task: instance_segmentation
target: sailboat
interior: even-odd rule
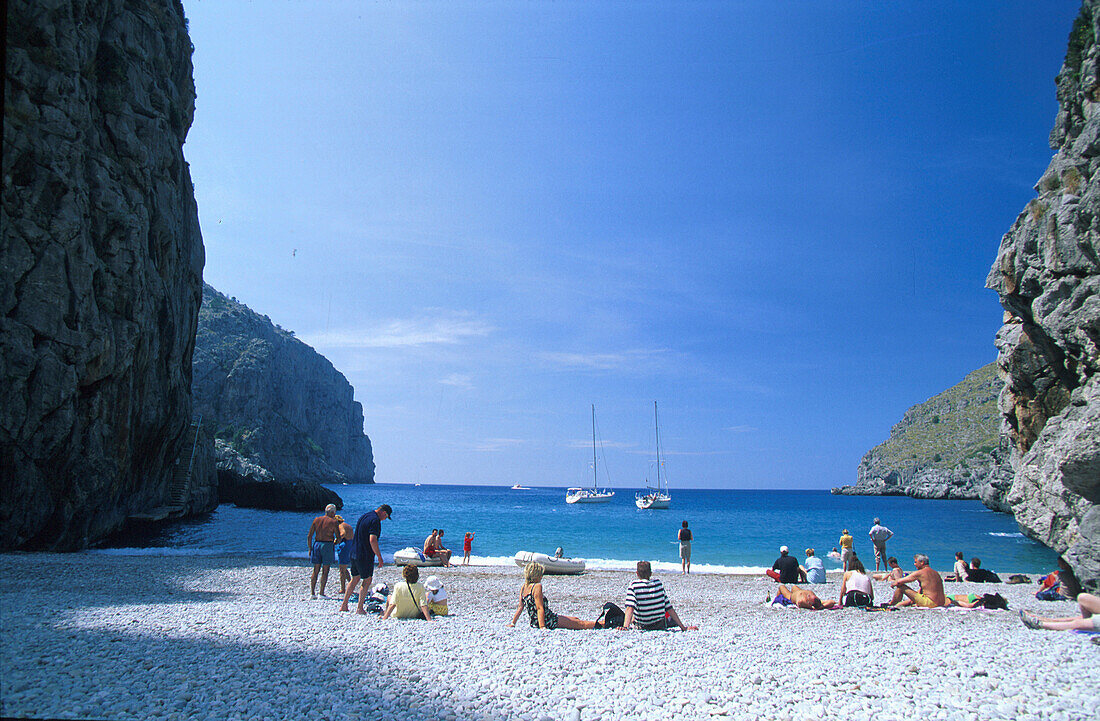
[[[635,504],[641,510],[653,509],[666,509],[670,507],[671,499],[666,480],[663,491],[661,480],[661,467],[659,433],[659,426],[657,414],[657,402],[654,401],[654,410],[656,441],[657,481],[656,489],[648,488],[647,480],[647,492],[636,494]]]
[[[586,503],[607,503],[614,496],[614,492],[609,490],[602,490],[598,488],[596,457],[596,442],[595,413],[593,404],[592,409],[593,466],[593,488],[567,488],[566,499],[567,504]]]

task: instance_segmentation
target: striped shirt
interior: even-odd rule
[[[636,579],[629,586],[627,591],[626,606],[634,609],[634,622],[641,627],[649,626],[663,620],[667,609],[671,608],[671,604],[661,581],[655,578],[648,579]]]

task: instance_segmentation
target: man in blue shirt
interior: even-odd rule
[[[392,511],[389,505],[383,504],[375,510],[362,515],[358,521],[355,529],[351,557],[351,580],[347,587],[340,611],[349,611],[348,604],[351,596],[361,579],[362,583],[357,606],[357,613],[366,614],[364,604],[373,580],[376,557],[378,569],[384,565],[378,542],[381,532],[381,521],[391,517]]]

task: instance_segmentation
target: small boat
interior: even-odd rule
[[[408,565],[421,567],[430,566],[443,566],[443,559],[440,557],[427,557],[419,549],[412,547],[407,547],[394,553],[394,564],[403,566]]]
[[[586,503],[608,503],[614,495],[613,491],[598,488],[596,448],[596,434],[594,404],[592,410],[593,486],[592,488],[567,488],[566,499],[567,504]]]
[[[531,490],[531,488],[522,486],[518,483],[517,483],[511,487],[511,490]]]
[[[582,573],[585,569],[585,561],[581,559],[564,558],[536,552],[520,551],[515,554],[514,559],[515,564],[521,568],[525,567],[530,563],[536,562],[543,565],[547,574],[556,575],[572,575]]]
[[[649,488],[647,479],[647,492],[636,494],[635,504],[641,510],[655,509],[670,509],[671,497],[667,487],[667,479],[663,491],[661,480],[661,467],[659,433],[659,424],[657,418],[657,404],[655,400],[654,408],[656,443],[657,477],[657,485],[656,489]]]

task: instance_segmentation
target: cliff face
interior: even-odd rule
[[[190,44],[179,0],[132,3],[121,0],[11,0],[7,5],[7,46],[4,109],[0,263],[0,486],[0,548],[79,549],[118,528],[129,515],[168,505],[176,461],[190,462],[191,362],[204,256],[191,180],[181,149],[195,110]],[[210,454],[201,454],[183,506],[193,510],[212,505]]]
[[[236,452],[265,469],[281,481],[349,482],[373,483],[374,463],[369,438],[364,435],[362,406],[353,400],[353,387],[323,356],[258,314],[204,284],[194,360],[194,396],[197,411]]]
[[[1031,201],[1002,240],[996,260],[987,279],[987,287],[997,291],[1005,311],[1004,325],[997,336],[998,362],[1007,382],[999,400],[1006,435],[1011,439],[1014,476],[1007,499],[1023,531],[1066,556],[1087,588],[1100,588],[1100,373],[1100,174],[1100,70],[1098,66],[1098,15],[1100,0],[1086,0],[1072,30],[1065,62],[1056,80],[1060,108],[1049,141],[1056,154],[1036,186],[1038,197]]]
[[[997,397],[1003,385],[995,364],[991,363],[969,374],[957,385],[908,410],[900,421],[892,427],[889,439],[870,450],[860,462],[856,485],[833,489],[833,493],[852,495],[905,495],[918,498],[945,499],[982,499],[999,510],[1000,487],[1006,486],[1011,476],[1007,453],[999,447],[1000,416],[997,407]]]

